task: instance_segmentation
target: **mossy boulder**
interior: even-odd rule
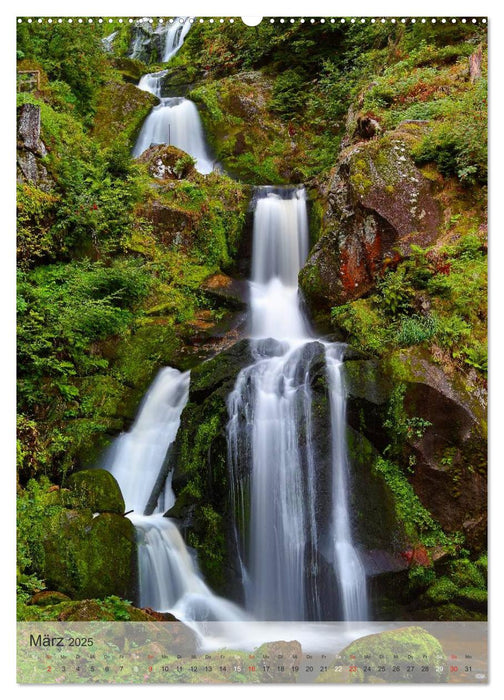
[[[484,551],[486,544],[485,514],[486,510],[486,447],[484,413],[478,402],[456,377],[447,375],[441,367],[433,362],[429,353],[422,348],[415,347],[405,350],[400,350],[382,359],[349,360],[345,362],[345,377],[348,396],[347,405],[347,417],[350,427],[369,441],[375,450],[381,453],[392,450],[394,460],[402,466],[416,494],[424,506],[447,532],[468,531],[473,552]]]
[[[70,600],[69,596],[57,591],[53,591],[45,590],[37,593],[30,599],[29,604],[39,606],[41,607],[57,605],[63,602],[66,602]]]
[[[152,94],[139,89],[130,83],[113,80],[109,80],[101,88],[97,101],[98,107],[94,117],[92,135],[99,143],[105,146],[109,146],[117,142],[126,143],[132,146],[142,124],[152,108],[159,101]]]
[[[484,589],[486,585],[485,577],[478,567],[476,563],[466,558],[463,558],[450,563],[446,568],[447,574],[457,587],[463,588],[470,587],[475,587],[480,589]]]
[[[323,204],[322,233],[299,275],[300,286],[309,305],[316,313],[360,297],[372,288],[377,277],[399,255],[407,255],[412,244],[426,246],[438,239],[441,220],[440,210],[432,189],[432,183],[424,177],[411,158],[407,134],[398,131],[388,133],[382,137],[352,145],[342,151],[337,164],[320,188],[319,197]]]
[[[171,145],[154,145],[143,152],[139,158],[139,162],[146,164],[149,174],[154,178],[161,181],[173,179],[185,179],[195,172],[194,161],[187,153]]]
[[[270,110],[273,86],[271,78],[260,71],[246,71],[228,77],[199,84],[187,96],[198,105],[207,136],[219,162],[224,166],[225,170],[244,182],[257,185],[272,182],[279,184],[298,183],[304,179],[298,168],[300,150],[283,120]]]
[[[124,80],[137,85],[140,79],[147,71],[146,65],[142,61],[126,57],[117,57],[112,60],[112,64],[121,74]]]
[[[135,530],[130,520],[114,513],[104,513],[94,518],[90,510],[58,509],[48,519],[47,528],[41,543],[41,551],[37,563],[37,570],[48,586],[75,599],[105,597],[109,595],[116,595],[127,598],[134,596],[136,581],[136,547]]]
[[[90,510],[94,513],[102,513],[107,512],[122,515],[125,511],[125,507],[124,500],[117,481],[111,473],[103,469],[89,469],[77,472],[71,475],[68,480],[68,486],[71,490],[71,497],[73,502],[77,504],[81,508],[85,508]]]
[[[121,602],[120,610],[115,611],[112,605],[104,601],[89,599],[84,599],[65,606],[58,616],[58,621],[74,622],[97,621],[113,621],[117,620],[137,622],[154,621],[156,618],[148,613],[127,603]]]
[[[384,679],[377,670],[381,665],[390,670],[394,666],[399,668],[395,680],[407,683],[418,682],[441,682],[447,680],[446,656],[440,641],[420,626],[409,626],[366,636],[356,640],[340,652],[337,665],[352,665],[358,670],[349,677],[352,682],[376,682]],[[325,682],[331,682],[334,678],[324,675]],[[422,672],[421,666],[430,668],[428,672]]]

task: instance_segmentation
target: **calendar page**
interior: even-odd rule
[[[18,359],[17,476],[17,681],[23,684],[209,684],[487,683],[487,19],[481,16],[397,17],[178,17],[17,17],[17,337]]]

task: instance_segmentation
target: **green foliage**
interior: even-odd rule
[[[272,99],[270,105],[271,109],[285,119],[292,119],[294,114],[304,107],[306,99],[306,77],[304,71],[298,68],[294,69],[291,68],[281,73],[276,77],[273,88]]]
[[[396,316],[399,312],[408,312],[411,308],[411,304],[414,294],[414,290],[408,277],[407,273],[407,269],[404,265],[399,267],[396,271],[388,271],[379,282],[377,287],[381,295],[381,305],[385,312],[392,316]]]
[[[360,299],[353,302],[351,302],[338,307],[334,307],[331,312],[331,319],[334,325],[347,331],[352,338],[358,339],[359,344],[363,349],[380,354],[384,347],[387,340],[387,324],[380,311],[371,304],[369,299]]]
[[[47,517],[61,511],[61,506],[50,504],[48,490],[52,486],[47,478],[43,476],[37,481],[31,478],[25,489],[18,494],[16,513],[17,517],[17,560],[18,594],[25,603],[36,591],[44,588],[44,583],[38,577],[37,572],[42,568],[44,559],[44,551],[41,544],[47,525]]]
[[[122,334],[135,321],[137,305],[148,295],[151,282],[139,260],[116,260],[109,268],[102,263],[86,261],[79,263],[50,265],[18,273],[18,404],[20,413],[24,413],[18,425],[20,442],[18,454],[23,479],[41,469],[50,469],[56,478],[58,465],[71,465],[72,454],[68,444],[73,440],[78,443],[77,435],[71,436],[62,426],[61,419],[81,417],[81,377],[105,371],[109,362],[92,345],[111,336]],[[41,418],[52,423],[51,416],[58,417],[49,434],[34,419]],[[93,433],[93,422],[85,428]],[[80,424],[80,433],[85,425]]]
[[[101,46],[98,25],[56,23],[49,25],[45,22],[41,24],[24,22],[18,26],[17,47],[24,57],[38,61],[47,73],[51,80],[66,83],[70,88],[75,98],[75,106],[82,115],[90,115],[94,110],[97,91],[104,79],[107,69],[107,62]]]
[[[402,523],[406,534],[413,543],[420,542],[426,546],[447,545],[451,543],[440,526],[421,503],[413,488],[396,464],[379,456],[373,466],[373,471],[383,476],[394,497],[394,503],[398,520]]]
[[[410,586],[414,589],[425,588],[435,580],[436,576],[435,572],[433,568],[419,565],[415,565],[410,568],[408,572],[408,579]]]
[[[420,163],[435,162],[440,172],[446,176],[454,175],[465,184],[472,185],[476,183],[486,185],[488,156],[487,141],[487,80],[480,79],[476,82],[475,87],[466,93],[459,99],[446,104],[442,114],[443,120],[439,122],[414,150],[415,159]]]
[[[487,315],[487,266],[486,251],[480,237],[462,227],[468,224],[456,217],[452,223],[464,231],[456,244],[424,249],[412,245],[410,257],[402,261],[395,270],[390,270],[378,281],[377,292],[368,297],[334,308],[331,313],[332,323],[348,332],[351,343],[381,355],[395,348],[435,343],[449,354],[452,359],[483,374],[487,371],[486,319]],[[416,310],[427,298],[430,309],[420,313]]]
[[[397,344],[402,347],[406,347],[419,344],[431,339],[436,334],[436,324],[435,319],[431,316],[421,316],[416,314],[412,316],[403,316],[399,321],[399,326],[397,331],[396,340]]]
[[[178,159],[175,163],[173,170],[176,176],[180,179],[182,179],[193,169],[196,162],[194,158],[188,154],[185,154],[184,156]]]
[[[404,445],[406,441],[412,441],[421,439],[427,429],[433,424],[429,421],[419,416],[408,416],[404,408],[404,398],[406,390],[406,385],[402,383],[398,383],[394,388],[391,394],[388,402],[386,418],[383,423],[383,427],[387,429],[390,437],[390,444],[385,448],[384,452],[400,458]]]

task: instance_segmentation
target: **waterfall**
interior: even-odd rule
[[[158,374],[143,400],[136,419],[130,431],[119,436],[112,445],[108,454],[108,467],[120,485],[127,509],[143,515],[152,494],[169,448],[175,439],[180,422],[180,416],[188,400],[189,382],[189,373],[181,373],[171,368],[164,368]],[[164,511],[173,505],[170,485],[167,489],[159,492],[159,508]]]
[[[137,536],[140,601],[141,606],[172,613],[181,621],[208,620],[244,620],[243,612],[235,605],[213,594],[203,581],[194,558],[190,553],[174,521],[163,516],[163,512],[174,504],[175,499],[171,486],[171,472],[166,474],[164,468],[169,450],[176,437],[182,412],[188,400],[190,372],[181,373],[173,368],[164,368],[159,373],[145,396],[131,430],[117,438],[105,456],[104,465],[116,478],[123,494],[127,511],[134,510],[128,516],[134,524]],[[148,505],[153,500],[155,513],[149,515],[144,514]]]
[[[343,610],[343,620],[366,620],[368,615],[365,570],[352,542],[348,503],[348,459],[346,445],[346,401],[342,359],[343,349],[341,345],[335,344],[326,347],[326,362],[330,393],[332,465],[333,483],[333,518],[331,524],[331,538],[334,544],[334,557],[333,562],[337,578]]]
[[[160,22],[154,30],[151,23],[143,19],[136,22],[133,30],[133,34],[129,56],[130,58],[144,60],[148,62],[151,58],[152,54],[156,54],[159,61],[163,62],[167,62],[175,55],[182,45],[186,35],[190,28],[191,24],[189,17],[175,17],[164,23]]]
[[[152,109],[143,124],[132,152],[133,157],[138,157],[152,145],[168,144],[183,150],[195,159],[195,167],[201,174],[209,174],[214,168],[215,162],[206,142],[202,125],[198,110],[194,102],[183,97],[162,97],[163,78],[167,75],[168,70],[164,70],[143,75],[137,87],[156,96],[159,100],[159,104]],[[171,59],[181,46],[190,26],[188,18],[176,18],[166,32],[164,55],[165,62]]]
[[[306,257],[309,244],[305,188],[280,188],[264,187],[256,190],[253,236],[253,253],[250,304],[251,341],[255,362],[240,372],[235,387],[228,400],[229,421],[227,431],[235,510],[238,514],[237,539],[241,540],[241,548],[246,606],[257,620],[287,620],[324,619],[323,584],[320,565],[322,553],[338,582],[340,615],[347,620],[365,619],[367,615],[365,572],[352,541],[347,493],[348,472],[345,432],[345,395],[341,376],[341,346],[320,343],[312,336],[300,305],[297,277]],[[321,533],[316,514],[315,456],[312,431],[310,364],[317,352],[325,354],[330,396],[332,467],[331,522],[325,523],[326,533]],[[247,493],[250,500],[250,522],[245,522],[244,507]]]
[[[169,25],[165,35],[165,39],[163,55],[163,62],[168,62],[177,52],[180,48],[190,27],[189,17],[176,17]]]
[[[212,172],[214,165],[214,160],[205,141],[204,132],[196,105],[192,101],[182,97],[160,97],[160,104],[153,108],[143,124],[132,152],[133,157],[138,157],[152,145],[168,144],[177,147],[192,156],[196,161],[195,166],[199,173],[206,174]],[[155,73],[142,78],[143,83],[138,86],[159,96],[159,93],[150,88],[155,85],[160,92],[161,75],[158,80]]]

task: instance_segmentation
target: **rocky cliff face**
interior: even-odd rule
[[[432,185],[416,167],[410,155],[408,145],[413,137],[410,125],[406,125],[383,136],[360,141],[344,149],[328,179],[320,183],[318,196],[324,204],[321,235],[300,275],[300,286],[308,302],[318,312],[360,297],[372,288],[377,277],[388,264],[409,252],[411,244],[427,246],[436,240],[441,219],[439,206],[433,195]]]
[[[50,177],[42,161],[43,157],[47,155],[47,149],[41,138],[40,106],[28,103],[23,105],[18,109],[17,174],[18,182],[30,184],[37,186],[44,191],[49,191],[54,184]]]

